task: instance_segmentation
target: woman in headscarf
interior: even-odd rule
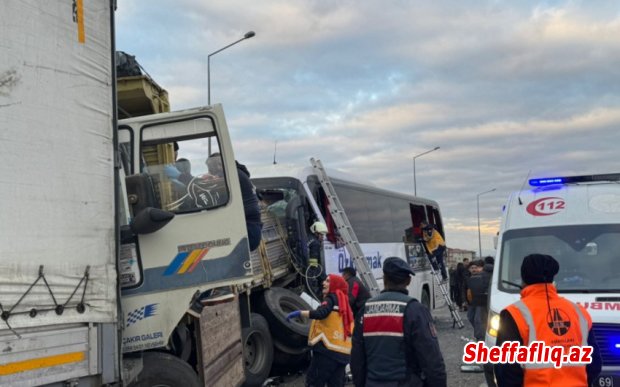
[[[312,359],[306,375],[306,385],[314,387],[333,386],[344,386],[345,378],[345,366],[349,363],[351,347],[351,338],[353,327],[353,317],[348,298],[348,286],[343,277],[331,273],[323,283],[323,303],[315,310],[294,311],[287,316],[287,320],[301,316],[312,319],[308,341],[312,349]]]

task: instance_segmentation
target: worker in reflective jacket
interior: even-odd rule
[[[368,300],[365,305],[364,312],[357,317],[353,337],[353,345],[351,355],[351,369],[356,387],[372,387],[379,386],[386,387],[406,386],[411,387],[424,386],[443,387],[447,386],[445,366],[432,318],[428,309],[413,298],[408,296],[407,288],[414,273],[410,266],[402,259],[395,257],[385,259],[383,266],[383,275],[384,289],[381,294]]]
[[[435,227],[424,221],[420,224],[422,231],[422,238],[423,240],[434,270],[439,270],[444,281],[448,278],[444,260],[444,256],[446,249],[446,245],[444,239]]]
[[[515,363],[496,364],[494,368],[498,387],[517,386],[560,386],[565,387],[590,386],[601,371],[600,353],[591,331],[592,323],[591,317],[583,307],[559,296],[552,282],[559,269],[559,263],[550,255],[532,254],[524,258],[521,267],[521,277],[525,286],[521,291],[521,300],[510,305],[500,313],[500,326],[497,339],[498,347],[508,341],[516,341],[526,346],[536,341],[544,342],[548,346],[563,346],[566,352],[571,346],[593,346],[592,362],[586,365],[580,364],[564,364],[558,369],[551,363],[543,364],[527,363],[523,364]]]
[[[287,317],[287,321],[300,316],[312,319],[307,343],[312,347],[312,359],[306,374],[306,386],[317,387],[322,387],[326,385],[335,387],[344,386],[345,378],[345,368],[350,359],[353,318],[348,298],[348,285],[342,277],[331,273],[323,282],[323,303],[315,310],[292,311]]]

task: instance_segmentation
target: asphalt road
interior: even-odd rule
[[[452,318],[447,307],[433,311],[439,340],[447,370],[448,378],[448,386],[453,387],[470,387],[487,386],[484,382],[484,377],[482,373],[464,373],[460,371],[463,349],[467,338],[473,338],[473,329],[467,320],[465,311],[460,313],[462,319],[465,325],[463,329],[452,328]],[[304,387],[304,374],[286,375],[272,381],[268,386],[279,386]]]

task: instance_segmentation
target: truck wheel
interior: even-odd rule
[[[431,310],[431,307],[430,296],[427,288],[424,288],[421,295],[421,299],[420,302],[425,306],[426,306],[429,311]]]
[[[264,317],[255,313],[251,313],[251,326],[242,329],[243,354],[244,358],[245,380],[244,386],[262,386],[263,382],[269,375],[273,360],[273,345],[268,324]]]
[[[134,382],[130,384],[130,387],[150,387],[154,386],[169,387],[201,387],[198,375],[189,364],[174,356],[166,353],[158,352],[145,352],[143,355],[143,368]]]
[[[291,312],[297,310],[310,310],[311,308],[303,299],[293,292],[285,288],[274,287],[264,291],[261,304],[261,312],[267,319],[270,325],[271,331],[278,340],[286,343],[292,347],[303,347],[307,345],[307,340],[310,327],[310,319],[299,317],[287,322],[285,317]]]

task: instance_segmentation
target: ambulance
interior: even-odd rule
[[[522,283],[520,269],[524,256],[535,253],[552,255],[559,263],[560,268],[554,282],[561,296],[580,304],[590,313],[593,321],[593,332],[601,353],[603,364],[602,372],[594,385],[604,387],[620,387],[620,173],[612,174],[529,179],[531,190],[523,190],[513,193],[504,207],[498,240],[497,252],[489,297],[489,322],[486,334],[487,346],[495,345],[499,323],[499,313],[509,305],[519,300]]]

